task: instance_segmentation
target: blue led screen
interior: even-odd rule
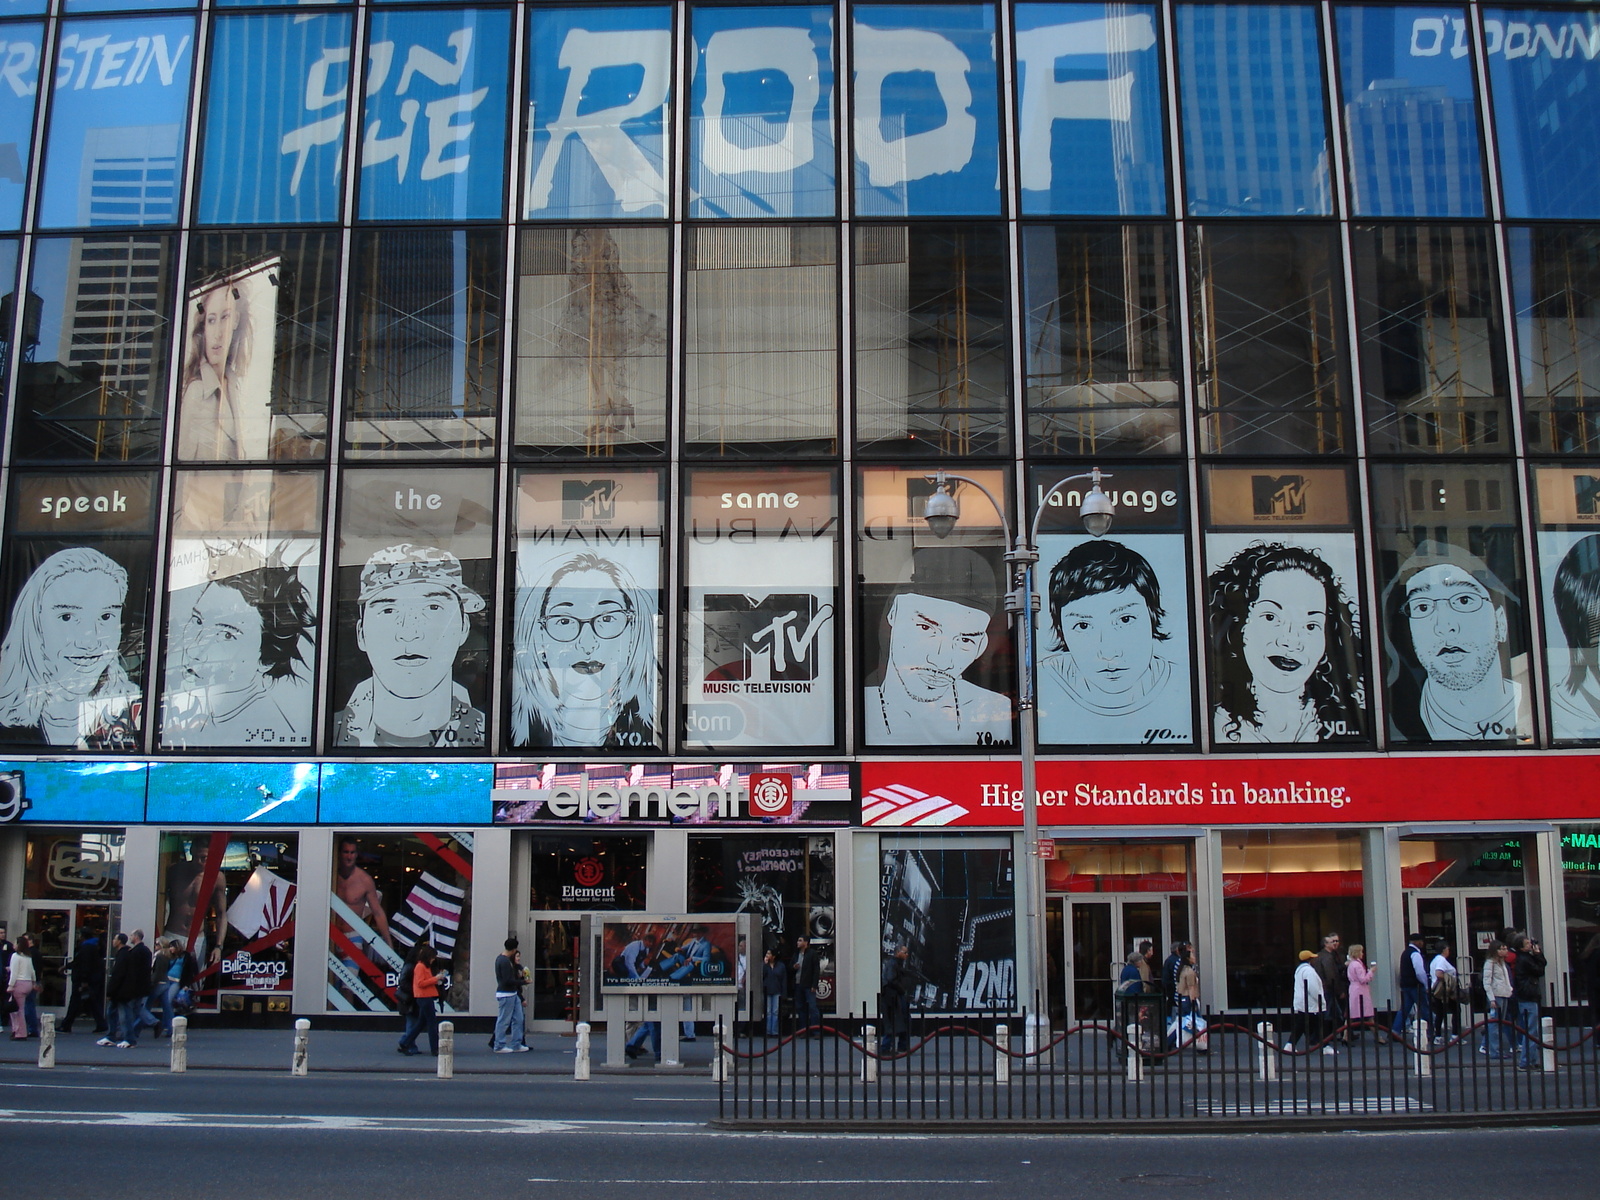
[[[1177,10],[1180,87],[1188,209],[1192,215],[1315,215],[1331,213],[1329,161],[1318,10],[1310,5],[1184,5]]]
[[[671,10],[665,7],[537,10],[530,13],[527,171],[523,213],[528,218],[582,219],[665,216],[667,212],[665,134],[672,73]]]
[[[107,823],[124,824],[141,822],[144,816],[147,767],[144,762],[11,762],[0,762],[0,772],[21,773],[24,795],[30,806],[21,813],[21,820],[34,823]]]
[[[1336,17],[1353,212],[1359,216],[1482,216],[1485,210],[1477,99],[1465,11],[1376,8],[1339,8]]]
[[[194,44],[193,17],[145,17],[64,22],[58,49],[46,148],[39,224],[49,227],[127,226],[168,224],[176,222],[180,166],[183,158]]]
[[[1512,218],[1600,218],[1600,14],[1580,11],[1484,9],[1484,34],[1501,167],[1506,215]]]
[[[1155,9],[1151,6],[1090,4],[1023,4],[1016,9],[1019,163],[1022,210],[1029,215],[1165,215],[1168,210],[1161,62]]]
[[[151,823],[238,824],[314,824],[318,817],[319,769],[316,763],[158,761],[150,763],[146,820]]]
[[[214,21],[205,107],[205,134],[202,154],[199,217],[205,223],[282,223],[332,221],[338,218],[349,79],[351,17],[344,14],[288,14],[225,16]]]
[[[458,11],[377,11],[372,17],[361,156],[360,215],[367,219],[476,219],[500,217],[504,206],[505,141],[511,18],[506,10]]]
[[[993,8],[986,6],[864,6],[854,9],[852,59],[855,75],[853,134],[856,212],[866,215],[994,215],[1000,211],[998,152],[998,99]]]
[[[834,82],[832,8],[782,7],[696,9],[693,19],[694,76],[691,103],[691,217],[827,217],[836,212],[836,169],[832,114]]]
[[[489,763],[373,763],[322,763],[319,820],[325,824],[395,824],[419,827],[430,825],[489,825],[492,815],[493,766]]]
[[[42,33],[42,25],[27,23],[0,26],[0,228],[13,229],[20,227],[27,168],[31,155],[34,114]]]

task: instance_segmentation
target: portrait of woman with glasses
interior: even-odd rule
[[[657,637],[655,596],[638,586],[623,564],[589,551],[559,556],[535,567],[532,585],[519,588],[514,620],[515,660],[512,701],[512,744],[525,747],[656,748]]]

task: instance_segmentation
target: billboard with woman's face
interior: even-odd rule
[[[1211,721],[1217,746],[1357,742],[1369,739],[1356,541],[1350,522],[1347,473],[1337,468],[1295,471],[1220,468],[1209,471],[1206,614],[1211,660]]]
[[[276,337],[279,259],[275,255],[191,287],[187,302],[183,366],[180,374],[177,453],[180,459],[190,461],[258,461],[270,457],[273,419],[271,408]]]

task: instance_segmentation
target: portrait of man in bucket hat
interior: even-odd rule
[[[416,747],[479,747],[485,744],[485,718],[453,676],[455,660],[470,631],[470,616],[485,609],[484,599],[464,583],[461,563],[452,553],[436,548],[403,543],[373,553],[362,570],[358,597],[357,642],[372,667],[372,676],[356,686],[345,709],[336,715],[335,746]]]

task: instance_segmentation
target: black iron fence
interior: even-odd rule
[[[1279,1010],[1209,1014],[1171,1011],[1160,996],[1118,999],[1117,1019],[1056,1027],[1030,1010],[1003,1017],[956,1017],[915,1013],[904,1037],[882,1038],[883,1023],[864,1010],[785,1037],[743,1032],[720,1038],[719,1105],[722,1120],[777,1125],[801,1122],[1112,1122],[1302,1118],[1417,1120],[1446,1116],[1596,1111],[1600,1115],[1600,1056],[1587,1011],[1545,1008],[1531,1021],[1513,1011],[1498,1020],[1473,1012],[1438,1039],[1425,1017],[1395,1032],[1389,1020],[1337,1022]]]

